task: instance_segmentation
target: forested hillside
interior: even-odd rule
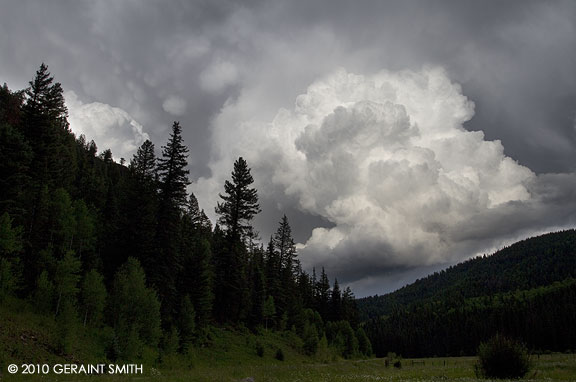
[[[370,345],[358,322],[354,297],[350,288],[341,291],[336,280],[332,285],[323,269],[310,275],[301,269],[287,216],[279,216],[277,232],[263,244],[250,223],[261,210],[249,165],[242,157],[231,163],[231,177],[223,185],[217,210],[218,220],[214,228],[193,194],[188,193],[187,148],[182,138],[182,126],[174,121],[169,139],[158,151],[151,141],[144,142],[129,163],[115,163],[109,149],[99,152],[95,142],[73,134],[67,120],[67,111],[61,86],[53,80],[46,65],[42,64],[27,89],[12,92],[5,83],[0,89],[0,302],[6,307],[26,303],[36,314],[55,319],[61,335],[56,351],[62,354],[74,354],[78,339],[87,329],[101,328],[106,355],[110,359],[133,360],[147,355],[171,352],[186,353],[190,348],[211,346],[210,328],[215,326],[260,331],[289,331],[301,339],[293,345],[304,354],[313,355],[322,344],[346,358],[371,353]],[[10,353],[11,344],[6,342],[0,352]]]
[[[436,273],[387,295],[370,297],[358,300],[362,320],[367,321],[366,329],[374,347],[376,354],[383,355],[391,350],[407,356],[420,356],[474,354],[479,343],[498,332],[522,339],[534,350],[547,350],[560,351],[573,350],[576,345],[576,330],[573,324],[576,320],[576,230],[567,230],[524,240],[503,249],[490,256],[478,257]]]

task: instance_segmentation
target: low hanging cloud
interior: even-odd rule
[[[78,135],[83,134],[87,140],[94,140],[97,144],[100,151],[107,149],[111,150],[114,158],[118,161],[121,157],[129,160],[143,142],[149,138],[148,134],[143,131],[142,125],[132,118],[132,116],[122,109],[98,102],[87,103],[83,103],[73,91],[66,91],[65,96],[66,104],[68,108],[69,114],[68,118],[72,131]]]
[[[501,141],[487,141],[482,131],[467,131],[463,125],[474,116],[474,104],[462,94],[461,86],[451,81],[444,69],[431,67],[419,71],[381,72],[374,75],[362,76],[340,70],[313,83],[304,94],[298,96],[293,110],[281,109],[272,122],[264,125],[251,121],[229,124],[240,104],[249,102],[241,97],[236,105],[229,105],[215,121],[215,137],[223,137],[217,143],[220,159],[212,163],[213,178],[200,180],[196,189],[220,183],[227,174],[234,155],[244,155],[252,166],[258,189],[263,197],[292,203],[303,212],[321,217],[332,224],[331,228],[316,227],[306,242],[299,244],[300,258],[306,268],[325,266],[342,280],[357,284],[393,270],[435,266],[461,260],[487,248],[497,247],[510,240],[551,227],[564,226],[574,219],[574,192],[575,178],[573,174],[540,176],[505,155]],[[230,142],[236,142],[233,150],[226,150]]]

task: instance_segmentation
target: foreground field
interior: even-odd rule
[[[23,301],[0,304],[0,381],[70,381],[111,382],[142,381],[189,382],[224,382],[249,381],[251,377],[254,382],[329,382],[348,381],[352,382],[389,381],[434,382],[447,381],[482,381],[475,378],[473,366],[477,360],[473,357],[403,359],[401,368],[386,367],[384,359],[339,361],[337,356],[327,348],[320,348],[314,357],[303,356],[298,350],[297,338],[289,332],[264,331],[257,336],[247,331],[212,328],[210,333],[211,341],[210,346],[195,349],[188,355],[163,355],[159,360],[156,354],[142,358],[138,363],[143,363],[143,373],[124,375],[55,375],[52,371],[46,375],[21,375],[22,364],[39,364],[53,366],[59,364],[103,364],[108,363],[102,343],[106,333],[93,329],[79,332],[72,355],[63,356],[55,350],[58,336],[56,324],[53,319],[35,314]],[[534,367],[525,381],[576,381],[576,354],[552,354],[533,357]],[[20,365],[20,370],[15,374],[8,373],[8,366],[13,364]],[[276,351],[282,349],[285,361],[276,360]],[[262,357],[256,354],[257,343],[263,347]]]
[[[470,357],[448,358],[408,359],[402,360],[402,368],[386,367],[384,361],[380,359],[335,362],[327,364],[313,364],[281,362],[280,361],[249,365],[239,363],[215,367],[205,366],[195,367],[189,370],[159,370],[145,366],[143,375],[121,376],[58,376],[50,375],[42,377],[38,376],[5,375],[7,381],[34,381],[38,380],[49,381],[102,381],[106,382],[143,381],[199,381],[218,382],[249,381],[251,377],[254,382],[297,382],[335,382],[339,381],[354,382],[385,381],[395,382],[406,381],[419,382],[458,381],[465,382],[486,381],[475,378],[473,370],[475,358]],[[542,381],[576,381],[576,355],[557,354],[534,357],[535,367],[524,381],[538,382]]]
[[[193,370],[188,374],[184,375],[178,374],[164,376],[155,380],[176,381],[233,381],[248,377],[253,377],[255,382],[263,381],[276,382],[316,381],[320,382],[343,381],[355,382],[374,381],[412,381],[416,382],[437,381],[477,381],[474,375],[473,366],[476,361],[474,357],[461,357],[457,358],[436,358],[412,360],[403,360],[401,369],[385,366],[384,360],[380,359],[361,361],[345,361],[327,364],[308,364],[292,365],[274,364],[250,367],[235,366],[216,369],[205,369]],[[576,355],[547,355],[535,360],[535,367],[526,381],[539,381],[562,380],[576,381]]]

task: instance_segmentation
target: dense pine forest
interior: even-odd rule
[[[182,126],[174,121],[169,139],[159,150],[151,141],[144,142],[128,162],[115,163],[110,150],[99,151],[95,142],[73,134],[67,120],[67,111],[61,85],[55,81],[43,63],[27,89],[13,92],[5,83],[0,89],[0,304],[10,301],[25,301],[40,315],[55,318],[59,332],[57,353],[66,354],[73,352],[75,341],[85,330],[98,328],[106,334],[106,356],[111,360],[136,360],[145,352],[157,352],[170,349],[183,354],[190,349],[210,346],[210,327],[225,327],[237,330],[289,332],[300,338],[297,346],[303,354],[313,355],[322,344],[345,358],[372,354],[370,344],[359,322],[354,296],[349,288],[341,290],[336,279],[332,284],[323,269],[311,275],[301,269],[287,216],[279,216],[276,233],[264,244],[250,222],[261,210],[249,165],[242,157],[230,164],[231,176],[223,185],[216,211],[218,219],[214,226],[200,207],[196,197],[188,192],[187,148],[182,138]]]
[[[358,300],[361,319],[367,321],[366,332],[371,340],[376,355],[384,355],[391,351],[407,356],[475,355],[479,344],[497,333],[519,339],[526,343],[532,351],[576,351],[576,235],[576,231],[568,230],[523,240],[503,249],[490,256],[478,257],[429,276],[388,295],[370,297]]]

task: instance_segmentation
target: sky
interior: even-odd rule
[[[290,221],[304,269],[325,267],[329,277],[351,287],[357,296],[386,293],[427,274],[479,254],[490,253],[517,240],[537,234],[576,226],[576,1],[512,0],[493,2],[463,0],[343,1],[121,0],[1,0],[0,23],[0,81],[15,90],[25,88],[42,61],[63,86],[72,130],[96,141],[99,151],[110,148],[116,160],[129,160],[143,140],[152,139],[159,155],[174,121],[180,121],[185,142],[189,147],[190,188],[209,217],[215,222],[214,207],[237,158],[243,156],[251,167],[263,212],[253,222],[266,243],[285,213]]]

